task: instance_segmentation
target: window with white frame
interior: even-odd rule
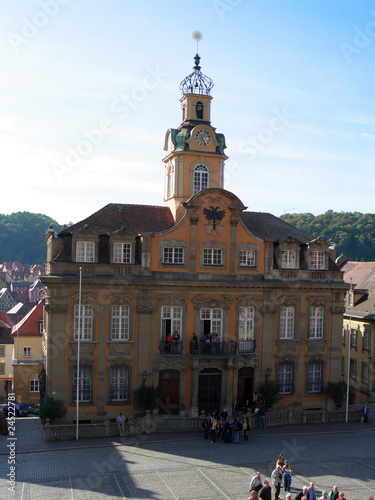
[[[93,306],[89,304],[81,304],[81,309],[79,312],[79,306],[75,304],[74,311],[74,340],[78,340],[78,332],[80,332],[80,340],[85,341],[92,341],[93,313]]]
[[[366,363],[362,363],[361,368],[361,378],[362,382],[367,383],[368,383],[369,379],[369,365]]]
[[[163,340],[167,334],[173,334],[176,330],[181,339],[182,329],[182,306],[162,306],[161,311],[161,339]]]
[[[94,262],[95,254],[95,243],[92,241],[77,241],[76,248],[76,261],[79,262]]]
[[[111,340],[116,341],[129,341],[129,319],[130,309],[129,305],[118,304],[114,304],[112,307],[111,330]]]
[[[221,342],[222,338],[222,332],[223,314],[223,310],[219,308],[202,308],[200,311],[200,335],[205,335],[211,334],[215,336],[218,335]]]
[[[30,392],[38,392],[40,391],[39,384],[39,378],[38,374],[32,374],[30,378]]]
[[[370,332],[367,330],[364,331],[363,340],[363,350],[365,350],[369,351],[370,349]]]
[[[87,366],[81,366],[79,370],[79,385],[78,383],[79,399],[78,397],[79,402],[86,403],[91,402],[92,398],[92,371],[91,367]],[[77,400],[77,369],[75,367],[73,377],[73,401],[76,402]]]
[[[183,264],[184,262],[184,248],[182,247],[163,247],[163,264]]]
[[[357,331],[356,329],[352,329],[351,332],[351,339],[350,343],[351,347],[357,347]]]
[[[115,263],[130,264],[132,261],[132,247],[131,243],[117,242],[115,244],[114,242],[113,255],[113,262]]]
[[[292,394],[293,390],[293,363],[289,362],[279,362],[277,369],[277,383],[280,387],[279,394]]]
[[[125,365],[111,366],[110,373],[110,400],[114,402],[119,401],[128,401],[129,397],[129,368],[127,364]]]
[[[238,347],[240,352],[251,352],[253,347],[254,331],[254,307],[239,307],[239,320],[238,343]]]
[[[350,378],[354,379],[355,381],[356,377],[356,360],[354,359],[350,359]]]
[[[193,189],[193,194],[208,188],[209,186],[209,170],[207,166],[203,165],[198,165],[194,168]]]
[[[318,393],[322,392],[322,383],[323,379],[322,374],[323,374],[322,369],[322,363],[319,361],[315,361],[308,364],[307,375],[307,393]]]
[[[31,346],[24,346],[23,351],[23,356],[24,358],[28,357],[31,357]]]
[[[309,338],[323,338],[323,330],[324,310],[324,306],[311,306],[310,309],[309,332]]]
[[[323,251],[310,251],[309,255],[310,261],[310,269],[321,270],[327,269],[326,268],[326,253]]]
[[[218,248],[204,248],[203,251],[203,264],[206,265],[222,265],[223,261],[223,256],[222,258],[223,253],[222,249]]]
[[[279,339],[294,339],[294,330],[295,306],[280,306],[280,328],[279,332],[280,334]]]
[[[256,266],[256,250],[248,249],[243,249],[245,250],[240,250],[240,266],[243,266],[252,267]]]
[[[290,249],[286,250],[282,250],[281,255],[281,268],[285,268],[294,269],[297,267],[297,254],[296,250],[293,250]]]
[[[253,340],[254,335],[254,307],[239,307],[239,341]]]

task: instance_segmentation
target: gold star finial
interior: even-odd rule
[[[198,43],[202,40],[203,36],[201,32],[199,31],[194,31],[192,35],[193,39],[196,40],[197,44],[197,54],[198,52]]]

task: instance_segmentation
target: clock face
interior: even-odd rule
[[[211,141],[211,136],[208,131],[204,130],[200,129],[202,130],[198,130],[195,135],[195,140],[198,145],[203,146],[204,146],[208,145]]]

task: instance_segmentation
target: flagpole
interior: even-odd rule
[[[76,440],[80,439],[79,438],[79,412],[80,380],[80,351],[81,329],[81,301],[82,279],[82,267],[79,268],[79,289],[78,312],[78,327],[77,350],[77,360],[76,383],[77,383],[76,390]]]
[[[350,355],[351,333],[351,327],[352,305],[353,301],[352,288],[352,278],[350,278],[349,300],[349,323],[348,344],[348,350],[347,357],[348,355],[347,368],[347,383],[346,404],[346,423],[348,423],[349,398],[349,394],[350,374]]]

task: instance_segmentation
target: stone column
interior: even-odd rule
[[[199,417],[198,406],[198,397],[199,375],[198,371],[199,367],[198,360],[194,359],[191,362],[190,370],[191,374],[191,382],[190,405],[190,410],[189,412],[191,417]]]

